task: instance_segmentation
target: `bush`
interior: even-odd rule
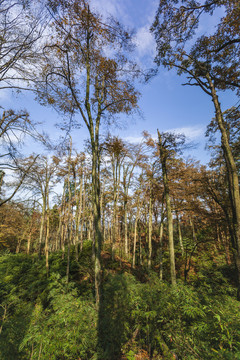
[[[28,331],[25,336],[20,347],[21,350],[25,350],[31,359],[70,359],[79,358],[87,360],[92,359],[96,353],[97,337],[97,314],[93,302],[80,299],[73,283],[67,284],[65,279],[60,279],[60,275],[52,275],[51,289],[49,295],[49,306],[45,311],[41,304],[36,304],[35,309],[32,315],[30,325]]]

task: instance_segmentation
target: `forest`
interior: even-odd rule
[[[221,106],[221,97],[224,91],[237,98],[240,93],[240,5],[238,0],[159,0],[150,31],[155,40],[156,54],[152,67],[146,70],[136,60],[133,32],[112,16],[98,13],[93,6],[94,1],[81,0],[0,0],[0,95],[8,88],[12,94],[11,106],[0,108],[0,353],[0,360],[171,360],[240,359],[240,198],[239,187],[240,165],[240,99],[227,110]],[[139,84],[148,84],[159,75],[160,69],[178,74],[186,87],[197,88],[206,94],[214,110],[206,130],[206,141],[210,159],[208,165],[183,155],[194,146],[184,134],[161,131],[161,122],[156,127],[156,136],[146,130],[137,144],[103,130],[103,125],[117,126],[119,116],[134,117],[141,111]],[[57,113],[61,121],[62,138],[53,144],[47,125],[42,132],[40,125],[31,116],[31,109],[15,108],[14,95],[19,94],[33,94],[35,102]],[[71,136],[83,126],[89,135],[82,148],[75,147]],[[23,151],[28,138],[34,144],[41,144],[44,151],[39,153]],[[206,15],[215,22],[214,32],[208,33],[203,27]]]

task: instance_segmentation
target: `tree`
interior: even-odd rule
[[[9,204],[4,204],[0,209],[0,217],[1,221],[0,230],[0,249],[7,249],[13,252],[18,253],[21,249],[22,242],[25,241],[28,229],[27,218],[26,214],[27,212],[21,204],[17,204],[12,202],[7,203]]]
[[[177,152],[180,152],[182,147],[185,142],[185,136],[180,134],[176,135],[171,133],[161,133],[157,129],[158,136],[158,140],[155,142],[147,132],[144,132],[144,137],[145,135],[147,145],[155,151],[155,155],[158,159],[160,163],[161,167],[163,184],[164,188],[164,197],[166,206],[166,210],[168,231],[168,236],[170,259],[170,263],[171,281],[173,286],[177,285],[176,284],[175,253],[174,245],[173,228],[173,224],[172,207],[171,200],[172,194],[170,193],[169,178],[169,172],[171,168],[171,163],[172,163]],[[162,236],[160,232],[160,239]],[[163,211],[161,217],[161,219],[163,215]]]
[[[27,167],[21,167],[18,151],[18,145],[20,145],[27,134],[35,138],[40,138],[39,134],[35,131],[34,123],[30,120],[29,115],[26,111],[17,111],[9,110],[2,112],[0,120],[0,138],[2,146],[2,153],[0,154],[1,164],[0,162],[1,176],[1,181],[0,188],[2,193],[2,188],[5,172],[8,171],[12,172],[18,175],[18,180],[11,193],[6,196],[0,200],[0,206],[11,200],[15,195],[22,185],[32,166],[35,162],[37,157],[32,157],[31,162],[29,162]]]
[[[38,42],[42,34],[44,28],[40,14],[36,14],[36,5],[34,17],[29,1],[17,0],[2,0],[0,3],[0,90],[9,89],[25,90],[29,88],[29,82],[33,81],[32,72],[32,67],[38,57]],[[17,145],[22,142],[25,135],[30,135],[38,139],[41,137],[36,132],[34,123],[30,120],[28,112],[24,110],[18,111],[11,109],[2,109],[0,117],[0,132],[1,144],[4,148],[0,154],[1,162],[0,166],[1,170],[1,186],[2,184],[5,171],[12,170],[22,174],[19,180],[11,194],[8,193],[6,197],[0,201],[0,206],[12,199],[19,189],[31,167],[31,163],[27,169],[22,169],[16,156]]]
[[[141,166],[146,158],[143,154],[143,144],[142,143],[138,144],[127,144],[127,158],[123,165],[123,174],[122,179],[123,193],[124,200],[123,198],[124,218],[124,229],[125,251],[125,255],[128,255],[129,242],[128,239],[128,206],[129,194],[129,190],[134,178],[134,171],[137,166]],[[136,240],[136,236],[134,234],[134,239]],[[134,244],[137,242],[135,241]]]
[[[46,45],[44,49],[45,60],[42,74],[45,79],[45,88],[39,88],[39,96],[42,101],[52,105],[69,116],[75,115],[84,122],[88,130],[91,144],[92,168],[92,194],[95,241],[95,281],[96,303],[99,304],[101,276],[101,256],[102,238],[100,204],[100,147],[99,138],[101,121],[105,119],[111,120],[115,114],[122,113],[129,114],[132,110],[137,108],[138,93],[133,87],[133,79],[136,74],[136,66],[127,60],[125,55],[131,44],[130,34],[122,29],[119,23],[113,20],[104,21],[101,16],[91,11],[87,2],[83,0],[79,1],[74,0],[66,1],[59,0],[58,2],[49,2],[53,12],[53,20],[52,27],[54,31],[51,42]]]
[[[0,89],[12,88],[19,89],[28,89],[28,81],[33,80],[32,75],[32,67],[38,58],[38,41],[41,37],[44,27],[40,13],[36,14],[36,9],[38,8],[38,4],[34,4],[35,15],[34,16],[29,1],[19,0],[1,0],[0,5],[0,57],[1,61],[0,66]]]
[[[112,137],[109,135],[106,140],[104,144],[105,151],[106,155],[110,158],[111,168],[112,181],[113,189],[112,187],[113,199],[113,205],[112,228],[112,254],[114,258],[115,246],[117,235],[117,207],[119,198],[120,190],[121,171],[124,160],[127,155],[127,150],[125,145],[122,140],[118,137]]]
[[[50,214],[50,193],[53,187],[54,183],[54,177],[56,174],[57,169],[60,162],[59,158],[55,156],[52,157],[51,161],[45,156],[40,156],[37,160],[33,166],[32,171],[28,173],[26,185],[35,195],[40,193],[41,197],[41,205],[42,209],[40,230],[39,237],[39,256],[41,256],[42,244],[45,235],[45,244],[46,266],[46,270],[48,275],[49,267],[49,260],[48,262],[49,254],[49,248]],[[24,162],[27,165],[29,159],[25,159]],[[30,161],[31,163],[31,156]]]
[[[228,132],[221,107],[218,95],[217,90],[224,90],[228,89],[235,90],[239,93],[239,66],[240,44],[238,27],[239,21],[239,6],[238,1],[225,0],[220,2],[207,0],[201,5],[195,1],[170,1],[160,0],[159,7],[152,27],[157,43],[157,51],[156,62],[158,66],[162,65],[169,69],[176,67],[179,75],[183,74],[187,74],[187,85],[200,87],[211,99],[214,105],[216,123],[221,134],[221,144],[227,169],[229,190],[229,195],[231,206],[231,219],[232,223],[235,248],[235,260],[239,280],[238,297],[240,301],[240,205],[239,182],[237,167],[229,141]],[[225,13],[217,27],[216,32],[208,36],[203,35],[196,38],[195,33],[203,13],[213,14],[215,9],[223,5]]]
[[[239,63],[240,49],[239,26],[239,4],[237,0],[225,0],[221,1],[215,0],[205,0],[201,4],[195,0],[192,1],[188,0],[181,1],[169,0],[171,1],[160,0],[159,5],[154,22],[151,29],[155,36],[157,47],[157,55],[155,60],[158,65],[164,65],[169,69],[174,66],[178,67],[180,73],[190,71],[195,72],[196,77],[204,76],[207,71],[211,70],[211,77],[214,82],[216,89],[235,89],[239,90],[240,86],[239,77]],[[204,15],[215,16],[215,11],[222,7],[224,16],[219,21],[214,30],[211,34],[206,35],[205,28],[199,29],[199,24],[204,25],[201,21]],[[199,79],[198,85],[201,86],[201,80]],[[198,30],[198,37],[195,35]]]
[[[161,134],[158,130],[158,144],[157,142],[159,152],[162,171],[163,180],[164,188],[164,194],[166,205],[167,218],[168,226],[168,234],[170,257],[170,263],[171,279],[172,285],[176,285],[175,259],[175,255],[173,233],[173,226],[172,209],[171,204],[169,186],[168,171],[168,166],[167,162],[171,159],[177,148],[185,142],[185,138],[181,136],[176,136],[169,133],[165,133]]]

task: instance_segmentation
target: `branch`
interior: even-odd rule
[[[0,206],[1,206],[12,199],[19,189],[23,183],[25,178],[27,175],[29,171],[36,161],[39,156],[40,155],[37,155],[24,173],[22,178],[18,185],[17,186],[12,194],[6,199],[0,202]]]
[[[216,53],[221,51],[222,50],[226,47],[233,44],[238,43],[240,43],[240,39],[235,39],[231,40],[225,43],[221,46],[215,50],[211,51],[213,52],[217,52]]]

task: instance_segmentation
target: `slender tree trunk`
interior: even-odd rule
[[[136,251],[137,235],[137,231],[138,219],[136,216],[134,227],[134,236],[133,251],[133,255],[132,264],[133,268],[135,268],[136,258]]]
[[[84,176],[83,198],[82,201],[82,212],[80,233],[80,251],[82,251],[83,245],[83,235],[84,223],[85,211],[86,195],[87,190],[86,183],[86,176]]]
[[[20,251],[22,241],[22,237],[23,236],[19,237],[18,242],[17,244],[15,253],[18,254]]]
[[[46,230],[45,247],[46,264],[46,269],[47,275],[48,277],[49,271],[49,225],[50,227],[49,222],[49,210],[47,210],[47,215],[46,226]]]
[[[114,158],[112,161],[113,181],[113,214],[112,233],[112,257],[114,260],[116,243],[118,231],[117,212],[117,206],[119,195],[120,175],[120,164],[118,161],[114,161]]]
[[[160,158],[162,167],[162,171],[164,187],[164,192],[166,204],[167,217],[168,231],[169,249],[170,257],[170,262],[171,282],[174,287],[176,284],[176,280],[175,259],[174,241],[173,234],[173,220],[172,215],[171,204],[169,188],[167,172],[166,157],[166,149],[163,147],[161,135],[159,131],[158,132],[159,147],[160,153]]]
[[[49,201],[49,189],[47,186],[46,193],[46,201],[47,205],[46,218],[46,230],[45,247],[46,265],[46,269],[47,275],[48,277],[49,271],[49,238],[50,218],[49,220],[50,216]]]
[[[8,311],[7,305],[1,305],[1,306],[4,310],[4,312],[1,319],[2,325],[1,323],[0,330],[0,336],[1,334],[3,329],[3,325],[7,317],[7,309]]]
[[[143,200],[142,202],[138,196],[137,203],[137,207],[136,218],[134,224],[134,234],[133,251],[133,258],[132,260],[133,268],[135,268],[136,260],[136,248],[137,238],[138,222],[140,217],[141,207],[142,209]],[[141,249],[141,244],[140,247]],[[141,253],[141,250],[140,251]]]
[[[31,243],[32,231],[30,231],[28,236],[27,247],[27,254],[30,254],[31,247]]]
[[[224,234],[220,233],[221,234],[220,238],[221,237],[224,249],[226,261],[226,264],[229,265],[231,264],[231,260],[230,255],[229,245],[230,241],[229,240],[229,236],[227,232],[227,231],[226,227],[224,230]]]
[[[77,207],[75,217],[75,235],[74,242],[76,249],[76,257],[78,261],[78,257],[79,239],[79,228],[81,220],[82,212],[82,195],[83,183],[83,179],[81,175],[80,184],[80,188],[78,193],[77,202]]]
[[[64,181],[63,192],[61,203],[61,205],[59,215],[59,224],[56,239],[56,250],[61,249],[62,251],[63,235],[63,220],[65,212],[65,197],[66,185],[66,181]]]
[[[93,214],[94,236],[94,241],[95,257],[94,261],[95,275],[95,292],[96,304],[98,308],[99,306],[101,294],[101,258],[102,240],[101,223],[100,200],[100,158],[99,147],[98,132],[98,128],[95,131],[95,139],[92,131],[91,141],[92,145],[92,184]]]
[[[70,266],[70,231],[68,227],[67,236],[67,266],[66,271],[67,285],[69,282]],[[70,225],[69,223],[68,226]]]
[[[39,243],[39,259],[41,256],[41,249],[43,240],[44,230],[45,220],[46,204],[46,200],[44,196],[43,197],[43,203],[42,207],[41,222],[40,228]]]
[[[70,136],[70,144],[68,160],[68,173],[67,177],[68,197],[67,216],[66,230],[67,238],[67,267],[66,271],[67,283],[69,282],[70,261],[70,247],[72,243],[72,224],[73,220],[72,201],[72,194],[70,182],[71,165],[72,157],[72,140]]]
[[[163,209],[162,209],[160,225],[159,230],[159,277],[162,282],[163,276],[163,238],[164,220],[164,213]]]
[[[127,221],[128,211],[127,201],[125,198],[124,203],[124,245],[125,255],[128,256],[128,225]],[[127,197],[127,195],[125,192],[125,197]]]
[[[152,254],[152,188],[151,179],[150,181],[150,185],[149,202],[149,219],[148,224],[149,222],[148,231],[148,266],[149,270],[151,268]]]
[[[180,247],[182,255],[183,257],[184,255],[184,250],[182,237],[181,224],[179,217],[178,211],[176,210],[175,209],[177,223],[178,233]]]
[[[103,237],[103,243],[105,240],[105,218],[104,201],[104,197],[105,185],[105,181],[102,185],[101,190],[100,208],[101,216],[101,225]]]
[[[35,207],[35,203],[34,201],[33,213],[31,217],[29,229],[29,231],[27,245],[27,254],[30,254],[31,246],[31,241],[33,229],[33,216]]]
[[[170,263],[171,279],[172,285],[176,285],[176,280],[175,261],[175,252],[174,248],[173,229],[173,221],[171,207],[171,203],[169,193],[167,189],[165,192],[166,203],[167,215],[168,231],[169,245],[170,259]]]
[[[138,228],[139,242],[139,261],[141,266],[143,265],[143,261],[142,246],[142,239],[141,232],[141,228]]]

